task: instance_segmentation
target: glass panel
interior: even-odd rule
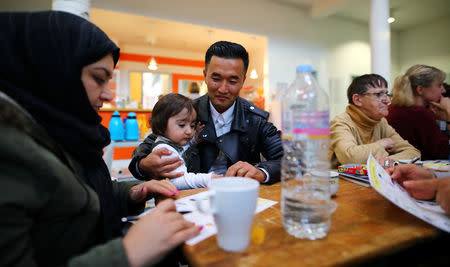
[[[136,101],[137,103],[141,103],[142,101],[142,73],[140,72],[130,72],[130,95],[131,101]]]
[[[195,99],[204,94],[207,92],[206,85],[203,84],[205,83],[201,81],[189,80],[179,80],[179,93],[184,95],[192,99]]]
[[[152,109],[160,96],[167,94],[172,92],[170,74],[157,73],[149,72],[130,72],[130,98],[132,106],[136,106],[143,109]]]

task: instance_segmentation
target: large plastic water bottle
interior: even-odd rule
[[[281,172],[282,188],[282,202],[283,224],[288,233],[299,238],[315,239],[325,237],[330,227],[330,214],[335,210],[335,203],[330,200],[329,172],[330,166],[328,158],[328,152],[330,140],[328,95],[321,88],[312,74],[312,67],[308,65],[299,65],[297,69],[297,74],[295,79],[284,94],[282,102],[282,137],[284,153]]]

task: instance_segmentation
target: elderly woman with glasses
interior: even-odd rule
[[[414,65],[408,69],[404,75],[401,75],[396,78],[393,89],[394,96],[391,104],[389,108],[389,114],[386,118],[391,126],[395,128],[400,135],[421,151],[423,160],[444,159],[448,159],[449,151],[449,138],[445,133],[441,132],[436,120],[447,121],[447,130],[450,130],[450,99],[441,95],[446,92],[442,84],[446,76],[444,72],[432,66],[420,65]]]
[[[380,163],[386,167],[390,167],[396,160],[420,157],[420,152],[411,145],[405,140],[389,125],[384,117],[388,115],[388,106],[390,103],[390,96],[388,93],[387,82],[382,76],[375,74],[367,74],[355,78],[348,88],[347,93],[349,104],[346,108],[345,112],[335,117],[331,122],[330,130],[331,134],[331,142],[329,156],[333,166],[335,167],[341,164],[354,163],[365,164],[370,154],[377,158]]]

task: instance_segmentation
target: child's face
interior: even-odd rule
[[[196,113],[194,109],[190,115],[185,107],[181,112],[169,118],[165,134],[165,137],[171,140],[177,144],[183,146],[187,144],[193,138],[195,131],[195,125]]]

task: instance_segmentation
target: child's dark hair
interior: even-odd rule
[[[192,100],[187,97],[180,94],[174,93],[170,93],[161,98],[155,105],[152,111],[150,122],[153,133],[159,135],[164,135],[167,127],[167,123],[169,118],[181,112],[185,107],[190,115],[195,109],[194,105]]]

